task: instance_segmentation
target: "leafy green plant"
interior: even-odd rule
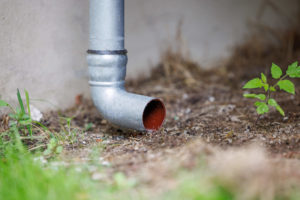
[[[44,155],[50,157],[53,155],[59,154],[62,150],[62,146],[58,142],[53,133],[50,132],[48,128],[41,123],[32,119],[31,117],[30,102],[29,94],[25,89],[26,105],[24,102],[22,99],[19,89],[17,89],[18,108],[14,108],[4,100],[0,100],[0,107],[8,107],[12,111],[8,114],[9,118],[9,128],[5,131],[0,134],[0,139],[2,139],[2,147],[8,144],[14,144],[18,143],[20,148],[23,148],[23,141],[28,140],[35,141],[36,146],[29,149],[30,151],[46,147]],[[44,133],[47,133],[46,136],[38,135],[33,136],[33,127],[37,131]],[[49,137],[49,135],[51,139],[48,141],[43,140]],[[28,111],[26,112],[24,104]],[[1,151],[1,145],[0,148]]]
[[[74,117],[60,117],[61,121],[60,119],[61,130],[62,130],[59,135],[60,139],[60,140],[65,141],[71,144],[73,144],[77,143],[81,136],[82,138],[83,136],[83,130],[79,128],[73,127],[72,126],[72,121]]]
[[[29,95],[27,91],[25,90],[26,99],[27,113],[25,110],[24,103],[21,97],[21,95],[19,89],[17,89],[17,97],[19,105],[15,110],[11,105],[6,102],[2,100],[0,100],[0,107],[6,107],[10,108],[12,112],[10,114],[9,112],[10,121],[9,125],[10,129],[9,130],[10,132],[14,132],[15,130],[24,134],[24,135],[28,135],[32,136],[32,128],[33,120],[31,119],[30,112],[29,99]]]
[[[43,152],[44,156],[46,156],[51,157],[52,155],[59,154],[63,151],[63,146],[61,146],[56,138],[51,138],[47,145],[47,149]]]
[[[272,93],[276,92],[278,89],[294,95],[295,93],[295,87],[293,83],[286,78],[300,78],[300,66],[298,66],[298,62],[295,62],[289,65],[285,75],[283,73],[280,67],[273,63],[272,62],[271,71],[272,78],[276,80],[276,83],[272,85],[268,82],[266,75],[262,72],[260,78],[255,78],[247,82],[243,87],[243,89],[251,89],[264,88],[264,94],[252,94],[254,93],[247,94],[242,95],[247,98],[252,98],[259,99],[255,103],[257,114],[261,115],[269,112],[269,107],[275,107],[278,112],[283,116],[286,116],[284,111],[274,98],[272,98]]]

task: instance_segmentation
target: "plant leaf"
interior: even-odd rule
[[[299,77],[300,77],[300,66],[298,66],[298,62],[297,61],[288,66],[288,68],[286,72],[287,75],[290,75],[288,76],[292,78]]]
[[[19,89],[17,89],[17,96],[18,100],[21,110],[21,111],[24,115],[25,111],[25,110],[22,98],[21,97]]]
[[[278,112],[283,116],[285,116],[285,113],[282,108],[278,105],[275,107]]]
[[[259,94],[255,97],[261,100],[265,100],[266,98],[267,97],[263,94]]]
[[[272,62],[271,73],[273,78],[275,79],[279,79],[282,75],[282,71],[280,67],[273,63]]]
[[[250,98],[256,98],[256,94],[243,94],[243,97]]]
[[[41,123],[37,121],[32,121],[32,123],[37,125],[41,127],[45,132],[50,132],[49,129]],[[52,133],[50,133],[50,134],[51,134]]]
[[[269,110],[269,109],[268,105],[264,102],[260,102],[258,105],[256,110],[258,114],[262,115],[263,114],[268,112]]]
[[[275,99],[272,99],[272,98],[268,100],[268,105],[275,107],[278,112],[283,116],[285,116],[285,114],[283,110],[278,104]]]
[[[282,80],[277,83],[280,89],[292,94],[295,94],[295,87],[293,83],[289,80]]]
[[[269,88],[269,83],[268,85],[267,83],[263,85],[264,88],[266,92],[267,92]]]
[[[63,147],[61,146],[57,146],[56,151],[57,154],[59,154],[63,151]]]
[[[243,96],[247,98],[256,98],[261,100],[265,100],[266,98],[267,97],[263,94],[244,94]]]
[[[31,119],[26,119],[28,120],[21,120],[20,119],[19,124],[23,125],[27,125],[26,126],[31,124],[32,123]]]
[[[265,83],[267,83],[267,79],[264,73],[261,73],[261,80]]]
[[[270,91],[275,92],[276,91],[275,87],[271,86],[270,85],[270,89],[269,87]]]
[[[260,88],[263,86],[262,80],[258,78],[255,78],[251,80],[246,83],[243,88],[245,89],[249,89]]]
[[[278,105],[276,101],[276,100],[271,98],[271,99],[268,100],[268,105],[276,107]]]
[[[253,104],[257,107],[263,102],[258,101]]]
[[[2,100],[0,100],[0,107],[6,107],[10,105],[6,102]]]

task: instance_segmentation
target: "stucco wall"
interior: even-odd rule
[[[88,5],[87,1],[75,0],[1,0],[0,13],[0,66],[1,70],[0,77],[0,94],[3,99],[10,101],[16,98],[16,88],[26,88],[33,99],[44,99],[60,107],[66,107],[73,99],[76,94],[81,93],[88,94],[88,86],[83,73],[86,67],[85,58],[85,50],[87,49],[88,11]],[[50,108],[51,104],[43,102],[34,102],[41,108]]]
[[[34,99],[44,99],[61,108],[69,106],[74,100],[75,95],[84,94],[87,98],[89,94],[86,73],[85,51],[88,47],[88,0],[0,0],[0,92],[1,98],[10,101],[15,98],[16,88],[22,89],[26,88]],[[254,20],[263,0],[150,0],[126,0],[126,47],[129,52],[128,77],[132,78],[149,71],[149,67],[154,65],[158,62],[160,53],[174,35],[180,19],[183,23],[182,30],[183,36],[191,53],[192,58],[198,62],[204,67],[209,67],[230,54],[230,47],[241,41],[249,31],[248,20]],[[288,18],[268,7],[261,19],[264,23],[278,27],[288,26]],[[297,0],[274,0],[275,4],[290,18],[296,15],[297,9]],[[53,108],[50,103],[40,102],[34,102],[41,110]]]

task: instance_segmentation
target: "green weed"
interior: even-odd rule
[[[278,112],[283,116],[286,116],[284,111],[274,98],[272,98],[272,93],[276,92],[278,89],[294,95],[295,93],[295,87],[293,83],[286,78],[300,78],[300,66],[298,66],[298,62],[295,62],[289,65],[285,75],[284,76],[280,67],[273,63],[271,67],[271,74],[273,79],[277,80],[276,84],[270,85],[268,82],[266,75],[262,72],[260,78],[255,78],[247,82],[243,87],[243,89],[251,89],[264,88],[264,94],[244,94],[244,97],[249,98],[254,98],[259,99],[255,103],[257,114],[262,115],[269,112],[269,107],[275,107]]]
[[[25,96],[26,102],[24,103],[20,92],[18,88],[17,90],[18,107],[14,108],[8,103],[3,100],[0,100],[0,107],[8,107],[12,111],[8,114],[9,118],[9,127],[5,132],[0,133],[0,137],[3,141],[4,144],[13,143],[18,140],[15,138],[19,138],[21,143],[25,144],[24,141],[30,142],[35,144],[35,146],[30,148],[31,151],[36,150],[47,147],[44,140],[54,135],[41,123],[32,119],[31,117],[30,102],[29,94],[25,89]],[[35,135],[34,133],[34,129],[37,132],[43,133],[45,134]],[[50,146],[54,143],[51,139],[52,143],[49,143],[47,150],[49,150],[49,144]],[[27,111],[24,109],[26,104]]]

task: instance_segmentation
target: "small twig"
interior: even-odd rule
[[[49,136],[45,133],[48,132],[44,130],[40,127],[34,124],[32,124],[33,126],[34,127],[38,129],[40,129],[38,130],[42,133],[40,134],[46,135],[43,137],[47,137]]]
[[[292,18],[287,14],[275,3],[271,0],[264,0],[260,6],[260,7],[256,15],[256,21],[261,20],[264,14],[267,9],[267,8],[271,8],[275,13],[280,15],[284,18],[285,18],[288,23],[291,24],[295,23],[295,20]]]
[[[27,150],[31,151],[44,147],[48,146],[45,144],[41,144],[43,145],[40,145],[33,147]]]
[[[21,140],[34,139],[43,139],[47,137],[42,136],[21,136],[20,138]]]
[[[255,122],[255,126],[256,126],[261,116],[262,115],[258,115],[258,116]]]

